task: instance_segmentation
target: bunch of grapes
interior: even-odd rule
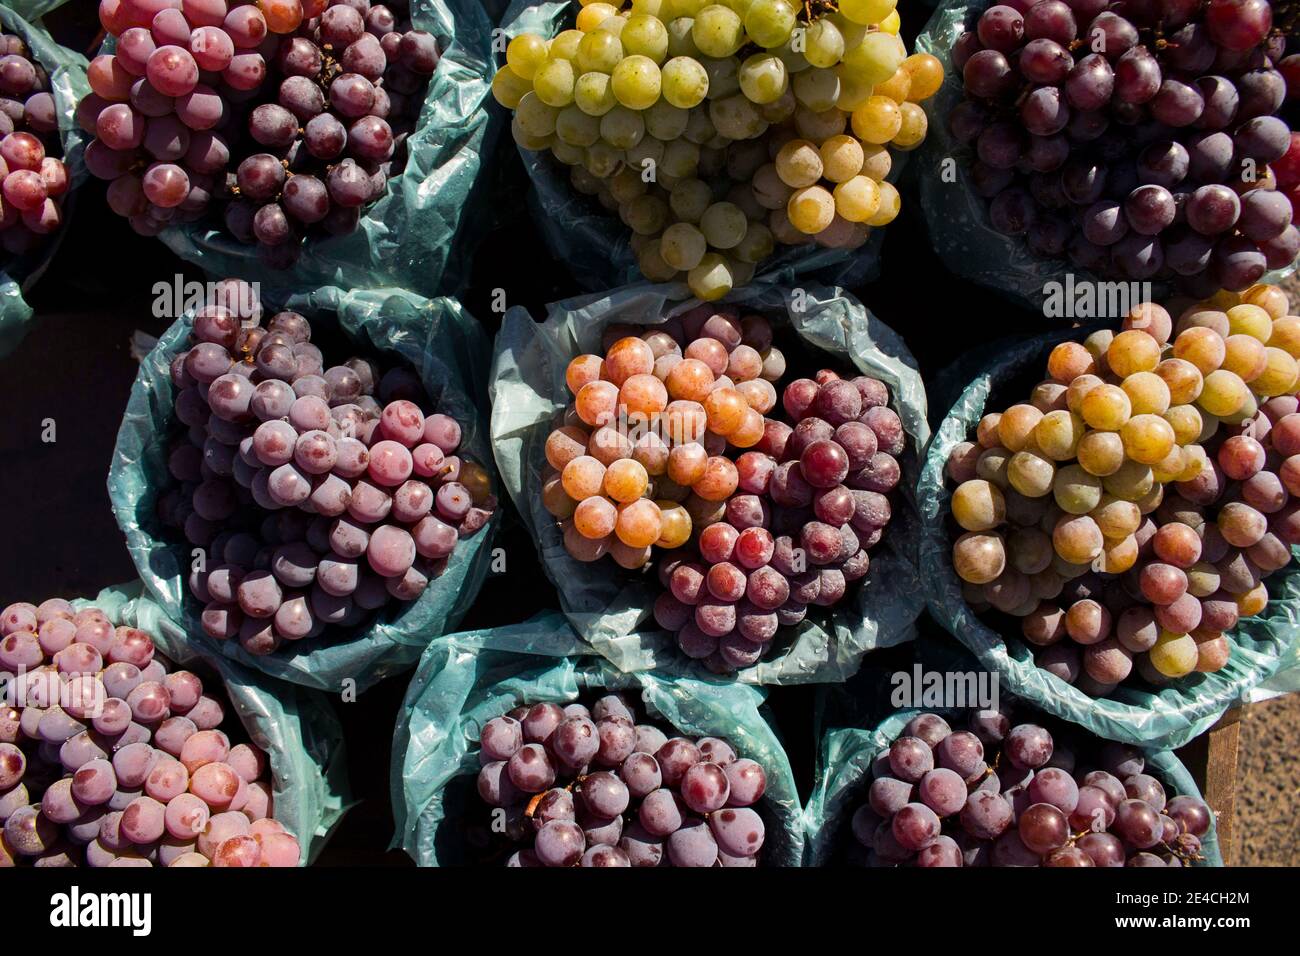
[[[1290,563],[1292,546],[1300,543],[1300,503],[1289,499],[1300,492],[1300,422],[1296,392],[1300,385],[1300,324],[1279,287],[1261,286],[1187,307],[1176,323],[1155,303],[1135,307],[1118,335],[1106,330],[1052,349],[1047,379],[1034,388],[1031,401],[982,418],[976,439],[954,447],[946,468],[955,483],[951,514],[963,532],[953,545],[952,559],[967,599],[978,611],[991,607],[1021,619],[1021,633],[1038,651],[1037,664],[1094,696],[1105,696],[1134,670],[1153,683],[1223,668],[1232,651],[1228,634],[1241,618],[1261,613],[1269,602],[1264,577]]]
[[[575,190],[595,197],[631,230],[640,270],[655,282],[685,278],[696,297],[711,301],[744,284],[776,246],[814,242],[830,248],[856,248],[865,242],[871,227],[884,226],[900,212],[899,194],[884,178],[892,168],[889,147],[907,151],[921,144],[928,124],[919,102],[935,94],[943,80],[942,66],[932,55],[906,55],[895,0],[794,3],[789,0],[757,0],[745,7],[691,0],[635,0],[628,11],[603,1],[583,4],[575,26],[550,40],[528,32],[512,39],[492,87],[498,102],[515,112],[512,127],[516,142],[527,151],[549,150],[566,167]]]
[[[610,694],[586,705],[545,703],[519,707],[483,725],[477,790],[485,804],[508,811],[507,836],[515,849],[506,866],[593,867],[757,867],[765,833],[764,818],[753,808],[766,792],[767,774],[759,762],[738,756],[732,746],[719,738],[670,737],[652,724],[638,724],[628,701]]]
[[[403,148],[423,105],[422,91],[439,63],[438,43],[430,33],[414,30],[399,32],[393,10],[366,0],[330,0],[317,20],[305,20],[294,35],[282,41],[271,67],[272,82],[278,79],[277,100],[256,105],[247,119],[254,152],[238,164],[233,192],[237,197],[225,210],[224,221],[231,234],[244,243],[258,243],[260,251],[278,265],[289,265],[301,250],[301,240],[317,223],[326,234],[343,235],[356,229],[362,207],[384,196],[388,177],[400,171],[406,159]]]
[[[100,22],[117,40],[114,52],[94,58],[87,74],[93,92],[78,105],[78,123],[96,137],[87,150],[87,166],[95,176],[109,180],[108,204],[142,234],[155,235],[171,224],[199,220],[215,205],[231,233],[242,242],[256,243],[269,264],[283,268],[295,262],[311,226],[337,236],[355,230],[362,206],[380,197],[421,105],[420,91],[440,59],[435,39],[423,31],[398,32],[395,9],[361,0],[100,0]]]
[[[785,357],[772,343],[771,325],[762,317],[702,306],[679,319],[646,328],[612,325],[605,330],[606,354],[576,356],[566,369],[566,382],[575,400],[562,414],[563,423],[547,437],[545,453],[553,474],[545,478],[541,500],[548,511],[563,522],[565,549],[578,560],[594,561],[608,554],[624,568],[637,569],[648,562],[654,545],[670,550],[686,544],[694,529],[720,519],[740,480],[738,465],[725,455],[729,446],[741,450],[761,443],[769,426],[763,415],[777,403],[774,383],[785,372]]]
[[[870,866],[958,867],[962,866],[1069,867],[1185,866],[1201,859],[1201,842],[1212,822],[1210,809],[1196,797],[1179,795],[1169,799],[1160,780],[1145,772],[1145,759],[1137,749],[1090,739],[1079,754],[1057,746],[1048,730],[1031,722],[1014,725],[1000,710],[973,711],[966,730],[953,731],[943,717],[930,713],[918,715],[875,761],[867,801],[854,815],[850,827]]]
[[[247,283],[226,279],[194,319],[194,345],[171,361],[177,419],[189,429],[171,450],[167,464],[180,486],[159,498],[159,517],[206,551],[206,563],[190,575],[190,591],[204,604],[202,627],[214,640],[237,638],[248,653],[269,654],[283,642],[315,637],[331,626],[352,626],[391,601],[413,602],[444,569],[458,541],[483,529],[495,506],[486,469],[454,454],[461,441],[461,427],[451,416],[432,412],[418,375],[400,366],[385,372],[361,357],[326,368],[308,321],[300,314],[282,311],[260,326],[261,308]]]
[[[265,754],[249,743],[234,744],[222,730],[226,708],[205,692],[201,678],[188,670],[168,670],[147,631],[113,624],[99,608],[76,609],[64,599],[50,599],[38,605],[17,602],[0,614],[0,824],[0,868],[29,862],[37,866],[298,866],[299,840],[276,820]]]
[[[46,153],[58,147],[58,118],[48,75],[42,66],[31,58],[30,52],[21,37],[0,33],[0,243],[9,254],[20,255],[31,250],[47,235],[58,229],[62,222],[62,200],[69,187],[69,171],[60,159]]]
[[[844,600],[849,586],[866,575],[871,564],[867,551],[880,541],[892,513],[888,495],[901,478],[897,458],[906,442],[898,414],[887,406],[888,390],[879,380],[863,376],[847,380],[825,369],[814,379],[797,379],[786,387],[782,404],[796,426],[768,419],[763,440],[736,460],[739,493],[727,499],[724,515],[700,527],[692,554],[660,563],[659,578],[666,589],[653,606],[657,624],[676,633],[680,650],[715,672],[726,673],[758,662],[782,626],[794,626],[805,619],[809,604],[828,608]]]
[[[1300,250],[1300,233],[1293,224],[1294,204],[1268,167],[1289,151],[1290,129],[1276,114],[1286,97],[1287,83],[1275,65],[1283,58],[1286,37],[1273,27],[1272,5],[1266,0],[1185,0],[1112,3],[1102,0],[1012,0],[987,8],[974,28],[955,41],[953,63],[962,71],[966,98],[947,119],[955,140],[973,147],[972,184],[988,201],[991,226],[1009,236],[1022,236],[1035,256],[1061,258],[1103,276],[1132,279],[1201,278],[1212,288],[1247,289],[1268,270],[1289,266]]]

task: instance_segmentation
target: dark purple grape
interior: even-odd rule
[[[1143,185],[1131,192],[1125,201],[1124,212],[1130,226],[1137,233],[1148,236],[1155,236],[1172,224],[1175,214],[1174,198],[1166,187],[1155,185]]]
[[[1074,61],[1065,47],[1052,39],[1041,38],[1032,40],[1019,52],[1018,65],[1021,73],[1032,82],[1044,84],[1055,84],[1063,82],[1074,65]]]
[[[1064,87],[1067,98],[1071,106],[1078,110],[1089,111],[1100,110],[1109,104],[1114,89],[1115,79],[1114,71],[1103,55],[1094,53],[1085,57],[1076,64],[1069,74]]]
[[[1156,59],[1145,46],[1138,46],[1126,52],[1116,63],[1115,70],[1114,96],[1117,101],[1129,104],[1141,104],[1150,101],[1161,88],[1162,76],[1160,68]]]
[[[971,95],[983,98],[996,98],[1008,89],[1014,81],[1012,70],[1006,56],[996,50],[984,49],[972,55],[963,68],[963,80],[965,88]]]
[[[1037,136],[1051,136],[1063,130],[1069,122],[1070,110],[1060,89],[1049,86],[1036,88],[1025,98],[1020,107],[1020,118],[1027,132]],[[981,154],[981,158],[990,161]]]
[[[989,208],[990,221],[994,228],[1005,235],[1021,235],[1032,225],[1037,215],[1035,203],[1029,193],[1021,187],[1011,187],[995,196]]]
[[[1025,20],[1019,11],[1010,6],[999,4],[989,7],[980,17],[977,24],[977,34],[980,41],[986,48],[1004,53],[1010,53],[1019,46],[1025,34]]]

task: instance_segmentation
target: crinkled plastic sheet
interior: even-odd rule
[[[953,139],[947,125],[948,114],[964,99],[962,73],[953,69],[951,51],[953,44],[994,0],[942,0],[916,42],[917,51],[932,53],[942,62],[945,73],[943,85],[932,101],[931,120],[920,162],[920,202],[933,247],[950,272],[1013,298],[1037,312],[1043,309],[1045,284],[1061,281],[1066,273],[1073,273],[1076,283],[1098,282],[1098,278],[1065,259],[1048,260],[1035,257],[1021,238],[1005,236],[990,225],[986,201],[973,190],[967,173],[973,152]],[[946,182],[940,173],[944,161],[954,158],[956,181]],[[1260,281],[1275,282],[1294,272],[1295,265],[1268,274]]]
[[[415,131],[406,139],[406,164],[400,175],[390,179],[385,196],[364,208],[358,229],[346,236],[309,238],[297,263],[287,271],[268,268],[259,258],[255,246],[242,244],[229,235],[217,217],[165,230],[160,238],[178,255],[216,276],[236,275],[261,281],[264,288],[289,293],[304,287],[335,285],[344,288],[402,287],[427,295],[452,289],[459,280],[467,231],[472,231],[476,213],[488,199],[476,184],[496,141],[500,123],[490,121],[488,106],[493,68],[491,24],[480,0],[411,0],[413,25],[436,35],[443,56],[428,87]]]
[[[522,307],[507,311],[495,348],[491,383],[493,444],[499,472],[539,550],[545,572],[559,590],[561,605],[578,632],[622,671],[641,671],[684,660],[672,635],[658,629],[649,615],[660,586],[654,575],[624,571],[608,560],[583,564],[567,554],[557,522],[542,506],[540,495],[546,441],[556,414],[571,400],[565,382],[565,367],[578,354],[598,352],[604,327],[611,322],[654,326],[699,304],[698,300],[676,301],[676,286],[642,284],[551,305],[547,321],[537,324]],[[835,608],[827,629],[825,616],[813,615],[795,628],[782,628],[769,658],[739,672],[739,680],[763,685],[843,680],[856,671],[866,651],[909,641],[925,598],[914,566],[918,525],[912,491],[919,468],[918,452],[928,440],[925,391],[915,362],[900,337],[845,290],[811,285],[794,289],[757,284],[740,289],[721,301],[766,315],[777,329],[792,327],[804,344],[825,354],[825,358],[885,381],[910,439],[898,492],[892,494],[893,518],[880,544],[871,551],[871,569],[852,601]],[[797,356],[787,356],[792,366],[786,380],[812,373],[821,363],[799,368]]]
[[[951,561],[951,540],[946,522],[952,493],[945,480],[945,464],[953,447],[969,438],[996,390],[1022,375],[1044,367],[1051,348],[1062,340],[1078,338],[1079,330],[1066,330],[1011,344],[996,362],[971,375],[969,385],[937,429],[927,454],[917,492],[922,525],[919,566],[933,616],[986,667],[999,673],[1004,690],[1053,715],[1078,724],[1103,737],[1146,747],[1179,748],[1214,724],[1225,711],[1297,657],[1297,625],[1300,620],[1300,571],[1294,562],[1266,579],[1271,598],[1264,613],[1241,621],[1230,635],[1234,647],[1227,666],[1214,674],[1193,674],[1160,687],[1126,681],[1107,698],[1093,698],[1037,666],[1031,649],[1016,635],[999,635],[967,606]]]
[[[198,618],[202,608],[187,589],[193,549],[173,530],[164,531],[156,517],[157,497],[175,484],[167,469],[167,451],[177,435],[172,412],[175,392],[169,377],[170,360],[189,346],[191,315],[173,323],[141,365],[118,435],[107,483],[115,515],[144,584],[172,617],[185,623],[187,638],[197,649],[219,654],[274,677],[327,691],[364,690],[379,680],[412,667],[429,640],[455,627],[472,603],[488,571],[499,512],[476,535],[459,541],[444,571],[414,603],[389,603],[362,626],[330,629],[318,637],[285,644],[270,656],[249,655],[235,639],[217,642],[204,635]],[[453,299],[426,299],[397,289],[346,292],[327,288],[291,298],[285,307],[302,313],[322,329],[337,325],[361,355],[392,365],[396,359],[409,363],[420,376],[433,406],[462,424],[464,454],[491,471],[485,379],[490,347],[480,325]]]
[[[869,728],[843,727],[825,731],[820,744],[815,784],[804,812],[806,840],[804,865],[824,867],[835,860],[839,841],[852,840],[847,823],[855,811],[865,803],[874,759],[900,736],[910,718],[926,711],[910,709],[895,712]],[[1146,749],[1147,771],[1161,780],[1170,795],[1188,795],[1204,800],[1191,775],[1171,750]],[[1203,839],[1204,866],[1223,866],[1217,840],[1217,830],[1211,813],[1211,828]],[[938,710],[945,716],[952,716],[950,711]]]
[[[116,625],[136,627],[149,633],[162,654],[180,666],[191,666],[198,661],[217,672],[229,700],[252,742],[267,754],[273,780],[274,816],[299,838],[304,866],[316,858],[351,802],[342,729],[333,708],[322,693],[275,683],[231,660],[196,647],[187,638],[184,629],[146,595],[139,581],[103,590],[94,600],[76,600],[77,607],[96,606]]]
[[[483,724],[517,706],[548,701],[566,703],[609,690],[640,695],[648,721],[673,728],[687,736],[717,736],[731,743],[740,755],[760,761],[767,773],[767,791],[760,808],[767,826],[762,856],[763,865],[798,866],[803,854],[802,812],[789,760],[763,708],[763,692],[753,687],[692,677],[670,669],[655,673],[623,674],[589,652],[558,612],[545,612],[519,625],[449,635],[430,644],[408,689],[394,734],[391,767],[395,841],[422,866],[463,864],[462,821],[475,812],[485,816],[488,808],[479,801],[471,781],[454,780],[479,773],[478,736]]]
[[[599,291],[643,280],[630,243],[630,230],[592,197],[579,194],[570,184],[567,169],[546,151],[534,153],[519,147],[519,152],[533,189],[529,193],[529,206],[545,241],[555,258],[565,263],[584,290]],[[810,244],[792,247],[778,246],[779,251],[757,265],[757,280],[787,284],[804,277],[853,288],[879,277],[880,253],[886,227],[874,228],[866,244],[855,250],[834,250]],[[510,38],[529,31],[548,38],[571,26],[579,5],[566,1],[533,4],[527,0],[513,0],[500,22],[505,35]],[[897,183],[910,153],[894,148],[888,182]],[[690,296],[683,283],[678,283],[680,299]],[[492,108],[507,113],[498,103]],[[496,59],[504,66],[504,54]]]
[[[87,176],[82,156],[88,138],[75,122],[76,104],[90,90],[86,77],[87,61],[80,54],[59,46],[34,19],[60,2],[0,4],[0,24],[6,32],[24,38],[35,60],[48,71],[59,125],[58,137],[62,148],[62,158],[69,172],[69,189],[63,203],[64,220],[60,228],[31,252],[15,259],[0,251],[6,260],[0,270],[0,359],[12,351],[24,337],[34,315],[23,294],[37,282],[53,258],[66,232],[71,226],[75,190]]]

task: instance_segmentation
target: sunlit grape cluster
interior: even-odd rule
[[[31,864],[38,866],[137,866],[296,867],[300,858],[299,840],[274,818],[274,801],[265,753],[249,743],[233,743],[223,730],[242,731],[216,697],[205,694],[201,678],[188,670],[174,670],[157,654],[152,636],[137,627],[115,626],[98,607],[77,608],[63,599],[50,599],[41,604],[11,603],[0,618],[0,867]]]
[[[351,627],[392,601],[413,602],[444,569],[459,539],[478,533],[487,523],[495,506],[486,469],[455,454],[463,437],[459,422],[433,410],[419,376],[399,365],[385,371],[362,357],[327,367],[308,320],[295,312],[279,312],[262,327],[262,306],[249,284],[234,279],[219,283],[213,300],[195,312],[193,345],[170,363],[177,420],[188,429],[170,448],[167,467],[179,485],[158,498],[161,520],[205,552],[205,562],[190,573],[190,591],[203,605],[202,628],[217,641],[236,638],[249,654],[269,654],[284,642],[316,637],[332,626]]]
[[[742,476],[727,450],[752,448],[762,441],[770,425],[763,415],[774,407],[778,397],[773,383],[785,373],[785,355],[772,345],[772,328],[762,315],[741,316],[734,310],[703,307],[654,327],[612,325],[604,331],[605,356],[581,355],[569,362],[565,379],[574,401],[561,413],[561,424],[547,437],[545,453],[552,472],[543,480],[542,501],[548,511],[563,522],[565,549],[578,560],[595,561],[607,554],[626,569],[645,566],[655,546],[669,550],[686,545],[695,530],[720,519]]]
[[[1212,822],[1211,810],[1190,794],[1168,797],[1162,782],[1148,772],[1141,750],[1073,735],[1078,749],[1063,747],[1046,728],[1029,722],[1013,725],[1005,711],[972,711],[965,730],[954,730],[942,716],[930,713],[914,716],[897,739],[876,758],[866,801],[850,822],[861,862],[876,867],[907,865],[922,867],[1112,867],[1185,866],[1204,859],[1200,845]]]
[[[1263,578],[1291,562],[1291,546],[1300,544],[1300,501],[1300,425],[1296,392],[1300,384],[1300,317],[1290,315],[1287,297],[1278,286],[1258,286],[1187,306],[1175,323],[1165,308],[1150,302],[1133,308],[1118,334],[1107,330],[1054,347],[1046,364],[1049,377],[1034,388],[1029,401],[983,417],[974,438],[953,448],[946,467],[955,486],[950,513],[960,531],[951,554],[968,602],[1020,618],[1022,636],[1036,649],[1039,666],[1095,696],[1104,696],[1134,672],[1153,684],[1224,667],[1232,651],[1230,633],[1240,619],[1263,612],[1269,597]]]
[[[21,255],[33,249],[43,238],[61,226],[63,199],[70,185],[68,170],[56,154],[60,152],[57,109],[46,70],[32,58],[25,42],[17,36],[0,33],[0,243],[6,253]]]
[[[1136,279],[1187,277],[1239,292],[1258,282],[1267,270],[1288,267],[1300,252],[1293,188],[1270,169],[1288,153],[1294,135],[1279,114],[1287,95],[1286,73],[1279,69],[1286,50],[1287,30],[1267,0],[1232,0],[1114,3],[1104,0],[1009,0],[989,6],[954,43],[953,64],[962,71],[966,98],[947,118],[955,139],[972,147],[971,181],[979,195],[988,199],[991,226],[1009,236],[1023,236],[1035,255],[1069,260],[1103,276]]]
[[[684,279],[698,298],[711,301],[749,280],[758,265],[778,247],[813,242],[834,249],[863,245],[871,228],[889,224],[901,210],[898,192],[885,178],[892,166],[889,148],[914,149],[926,137],[927,116],[918,104],[938,91],[944,73],[936,57],[906,54],[895,0],[817,0],[811,4],[772,0],[726,5],[694,0],[636,0],[625,10],[599,0],[581,5],[574,27],[549,40],[527,32],[512,39],[492,88],[498,101],[514,112],[512,128],[516,142],[527,151],[547,151],[568,168],[576,191],[596,197],[629,228],[642,274],[655,281]]]
[[[171,224],[195,221],[216,210],[235,239],[257,246],[268,264],[281,269],[294,263],[308,234],[341,235],[356,229],[362,207],[383,195],[388,177],[406,161],[401,145],[414,126],[428,77],[438,68],[439,52],[435,37],[424,31],[397,28],[407,17],[405,0],[387,6],[360,0],[100,0],[99,14],[104,29],[115,38],[114,51],[94,57],[87,74],[92,91],[77,107],[78,123],[95,138],[86,151],[87,168],[108,182],[108,205],[142,234],[155,235]]]
[[[726,740],[669,736],[650,723],[638,723],[630,701],[621,695],[606,695],[590,705],[545,703],[518,707],[482,726],[478,794],[487,805],[507,811],[506,835],[514,850],[504,865],[512,867],[756,867],[765,837],[764,819],[755,808],[766,792],[767,774],[760,762],[739,756]]]
[[[829,368],[789,383],[779,398],[792,424],[779,420],[777,387],[787,367],[766,317],[703,305],[657,326],[612,326],[604,331],[606,355],[580,355],[567,366],[566,382],[575,399],[560,415],[544,446],[548,467],[541,490],[542,505],[561,522],[566,551],[581,562],[608,556],[632,571],[649,563],[656,547],[662,552],[656,570],[664,590],[654,604],[655,623],[675,634],[682,653],[723,674],[754,663],[767,651],[780,626],[801,623],[811,605],[829,607],[843,601],[851,584],[868,574],[868,550],[880,540],[892,514],[888,495],[898,483],[906,435],[883,382],[864,376],[845,379]]]

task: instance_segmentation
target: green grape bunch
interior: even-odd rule
[[[654,281],[686,281],[693,295],[709,302],[748,282],[761,262],[780,247],[814,243],[827,248],[852,249],[865,244],[871,229],[891,223],[901,209],[899,193],[886,178],[892,166],[891,149],[912,150],[925,139],[928,118],[919,103],[935,94],[943,80],[943,67],[934,56],[906,52],[895,0],[817,0],[799,6],[787,0],[633,0],[625,9],[598,0],[582,3],[574,27],[550,39],[526,32],[512,39],[492,87],[497,101],[512,111],[515,142],[528,151],[547,151],[568,168],[573,189],[594,197],[629,227],[641,274]]]

